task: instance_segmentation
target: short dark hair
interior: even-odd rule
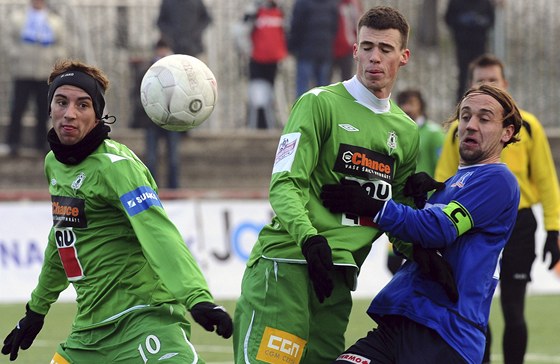
[[[500,68],[502,77],[505,79],[505,66],[503,62],[496,56],[492,54],[487,53],[479,56],[469,63],[468,74],[468,78],[469,84],[472,84],[473,76],[475,68],[482,68],[486,67],[497,66]]]
[[[369,28],[381,30],[392,29],[397,29],[401,35],[401,49],[407,48],[408,36],[410,27],[406,19],[401,12],[394,8],[389,6],[377,6],[370,9],[362,15],[358,23],[358,31],[364,26]]]
[[[417,98],[418,99],[420,103],[421,113],[424,114],[426,113],[426,104],[424,99],[420,90],[416,89],[405,89],[397,94],[396,99],[397,103],[399,106],[405,103],[409,100],[413,98]]]

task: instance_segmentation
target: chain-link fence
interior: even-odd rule
[[[110,113],[117,116],[119,128],[129,125],[132,105],[131,99],[138,93],[131,93],[132,81],[131,60],[140,57],[150,57],[152,46],[159,36],[155,23],[159,7],[159,0],[49,0],[50,6],[64,18],[69,38],[68,54],[98,65],[107,72],[113,85],[107,96]],[[506,63],[511,92],[521,106],[537,115],[550,134],[560,128],[555,107],[560,99],[558,67],[560,56],[556,51],[560,24],[557,20],[560,13],[560,0],[504,0],[504,5],[498,12],[497,24],[492,39],[492,48]],[[426,96],[430,116],[435,120],[443,120],[449,115],[454,105],[457,75],[453,42],[442,19],[448,0],[363,0],[365,8],[383,3],[399,8],[409,20],[412,29],[409,46],[412,55],[409,64],[402,69],[394,92],[406,87],[420,88]],[[205,0],[213,18],[213,23],[205,34],[206,51],[204,58],[215,74],[219,84],[219,103],[213,115],[201,128],[213,132],[232,132],[246,128],[246,110],[247,88],[246,69],[248,60],[235,51],[232,27],[241,17],[244,10],[250,0]],[[276,87],[277,111],[280,120],[285,120],[294,97],[295,79],[294,60],[290,56],[281,66]],[[1,39],[0,52],[0,124],[8,124],[11,90],[11,81],[5,39]],[[7,20],[12,9],[26,6],[27,0],[0,0],[0,38],[5,37]],[[284,0],[282,3],[288,17],[294,0]]]

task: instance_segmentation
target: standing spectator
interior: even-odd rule
[[[204,48],[202,38],[204,31],[212,21],[211,17],[203,1],[204,0],[162,0],[160,7],[160,12],[157,21],[157,25],[160,30],[162,38],[169,42],[174,53],[188,55],[198,57],[204,52]]]
[[[167,171],[167,187],[171,189],[177,189],[180,185],[180,171],[181,167],[180,158],[180,143],[182,138],[188,132],[180,132],[170,131],[156,125],[147,115],[141,103],[139,96],[139,91],[143,76],[149,67],[158,60],[173,53],[169,45],[164,39],[160,39],[154,46],[154,53],[149,62],[141,62],[141,64],[135,64],[136,81],[132,91],[132,100],[135,100],[134,111],[132,115],[131,126],[145,128],[145,154],[146,164],[152,175],[159,185],[163,185],[158,177],[158,171],[162,158],[159,158],[160,148],[160,141],[165,141],[166,151],[165,161]]]
[[[340,0],[338,6],[338,27],[334,42],[334,55],[332,71],[334,77],[336,70],[339,74],[339,80],[346,80],[351,78],[354,73],[353,47],[357,39],[356,25],[363,11],[363,6],[361,0]]]
[[[30,0],[26,10],[17,10],[10,15],[8,33],[11,74],[13,81],[13,90],[11,106],[11,118],[6,141],[10,149],[10,154],[15,157],[19,154],[22,141],[22,120],[30,97],[35,96],[35,121],[34,148],[37,152],[42,153],[47,151],[47,135],[48,112],[47,97],[48,87],[46,80],[55,61],[65,55],[64,34],[65,30],[62,18],[51,10],[47,5],[45,0]]]
[[[322,202],[334,213],[352,213],[371,217],[380,229],[425,248],[438,249],[451,268],[458,295],[450,296],[438,285],[433,284],[416,262],[407,261],[391,280],[374,298],[367,311],[378,326],[359,340],[337,359],[336,363],[414,363],[479,364],[482,360],[492,297],[498,283],[501,252],[512,232],[520,196],[519,186],[513,174],[499,159],[502,148],[519,141],[518,136],[522,121],[518,109],[510,95],[506,91],[491,85],[480,85],[469,90],[457,106],[452,120],[458,119],[461,163],[454,176],[448,179],[443,186],[424,173],[416,174],[407,181],[407,186],[412,185],[412,190],[424,193],[435,188],[424,209],[415,210],[391,200],[381,201],[355,185],[324,185],[321,194]]]
[[[539,202],[542,206],[544,217],[544,228],[548,231],[542,254],[543,263],[550,254],[549,269],[553,269],[560,258],[558,243],[558,234],[560,227],[560,194],[555,166],[546,134],[540,122],[533,114],[521,109],[520,111],[523,121],[520,133],[520,142],[510,146],[502,151],[501,159],[515,175],[520,186],[521,194],[517,218],[513,233],[503,252],[500,282],[500,299],[505,324],[503,342],[504,364],[523,363],[528,339],[527,327],[524,312],[527,283],[531,281],[531,271],[535,256],[535,237],[537,223],[531,207]],[[483,83],[490,83],[507,90],[508,84],[505,75],[505,67],[501,60],[492,55],[486,54],[474,60],[469,67],[469,79],[472,85]],[[442,182],[455,173],[459,164],[459,148],[456,134],[458,122],[450,125],[435,172],[435,179]],[[490,347],[491,335],[488,329],[488,343],[484,362],[490,362]]]
[[[322,184],[351,180],[384,196],[391,195],[398,200],[411,202],[403,196],[404,181],[415,171],[418,148],[418,127],[389,98],[400,68],[408,63],[410,52],[407,46],[409,25],[400,12],[390,7],[374,7],[363,15],[358,24],[358,43],[354,49],[357,71],[353,78],[332,85],[315,88],[301,96],[294,105],[280,140],[273,168],[269,193],[271,206],[277,215],[261,230],[248,260],[235,313],[234,347],[235,363],[287,362],[305,364],[329,363],[344,349],[344,336],[352,304],[351,291],[355,289],[358,272],[373,243],[382,233],[366,219],[355,216],[333,216],[320,203],[319,194]],[[320,15],[311,13],[306,20],[311,22]],[[287,351],[282,342],[291,343],[291,350]],[[305,42],[305,47],[313,48],[313,43]],[[325,32],[324,26],[317,31]]]
[[[457,66],[459,71],[458,85],[456,93],[457,100],[460,100],[467,87],[467,79],[468,69],[470,62],[487,51],[487,44],[490,31],[494,25],[495,11],[493,0],[449,0],[445,15],[445,21],[452,33],[455,45]]]
[[[426,104],[422,94],[419,90],[413,89],[407,89],[398,93],[396,97],[397,104],[411,119],[415,121],[419,128],[420,141],[416,172],[426,172],[430,177],[434,176],[435,169],[440,155],[445,135],[441,126],[435,122],[427,118],[426,111]],[[397,254],[393,251],[392,244],[390,244],[387,265],[389,270],[393,275],[400,267],[403,260],[402,256]]]
[[[175,363],[200,363],[198,355],[190,341],[190,325],[186,315],[189,310],[195,321],[208,330],[227,338],[232,334],[232,320],[222,307],[215,305],[203,274],[179,232],[167,215],[158,196],[156,183],[145,166],[128,147],[109,138],[110,127],[105,123],[113,117],[103,114],[109,81],[104,72],[98,68],[78,61],[63,60],[56,63],[49,77],[48,101],[53,127],[47,134],[51,150],[45,158],[45,175],[51,197],[53,222],[38,283],[26,305],[25,315],[3,342],[2,353],[15,360],[20,349],[28,349],[42,328],[45,316],[62,291],[72,284],[76,292],[77,312],[69,336],[57,348],[51,363],[151,363],[166,359]]]
[[[338,0],[296,0],[293,8],[288,39],[288,48],[290,52],[296,59],[296,97],[300,96],[314,86],[322,86],[330,83],[331,72],[333,59],[333,47],[338,25]]]
[[[249,64],[249,126],[253,128],[271,128],[276,124],[274,116],[274,84],[279,64],[287,55],[287,49],[284,25],[285,27],[284,11],[279,5],[277,0],[256,0],[244,15],[244,22],[249,29],[251,49]],[[265,100],[259,104],[260,99]]]

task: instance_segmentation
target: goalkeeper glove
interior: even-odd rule
[[[34,340],[43,327],[45,315],[40,314],[35,312],[30,309],[28,303],[26,306],[26,315],[20,320],[16,326],[5,339],[1,351],[2,354],[6,355],[10,354],[9,360],[13,362],[17,358],[19,349],[26,350],[31,346]]]
[[[379,200],[369,196],[368,192],[358,182],[344,179],[340,184],[328,184],[323,186],[320,195],[324,206],[334,213],[348,213],[357,215],[374,217],[383,208],[385,201]]]
[[[559,231],[548,231],[543,251],[543,262],[545,262],[547,253],[551,255],[551,260],[550,264],[548,268],[549,270],[553,269],[560,259],[560,249],[558,243],[558,239]]]
[[[330,271],[332,271],[334,266],[333,262],[331,249],[325,237],[319,235],[315,235],[308,238],[302,245],[302,252],[307,262],[309,276],[311,280],[315,293],[320,303],[322,303],[326,297],[330,297],[334,286]]]
[[[192,316],[195,321],[208,331],[212,332],[216,329],[217,334],[227,339],[233,334],[233,323],[231,318],[224,307],[216,305],[210,302],[200,302],[193,306],[190,311]]]
[[[418,209],[422,209],[424,207],[428,197],[428,192],[434,190],[438,191],[445,188],[445,184],[441,182],[436,181],[428,174],[424,172],[419,172],[408,177],[403,192],[405,196],[413,197],[415,205]]]
[[[413,259],[419,266],[421,273],[442,285],[443,288],[450,300],[455,303],[458,301],[459,296],[452,269],[448,262],[444,259],[436,249],[427,249],[415,244],[413,247]]]

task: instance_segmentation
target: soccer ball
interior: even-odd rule
[[[165,129],[173,131],[186,131],[199,125],[209,118],[214,109],[217,99],[217,83],[214,75],[205,63],[194,57],[181,54],[174,54],[162,58],[155,62],[146,72],[143,77],[140,89],[142,105],[146,113],[155,124]]]

